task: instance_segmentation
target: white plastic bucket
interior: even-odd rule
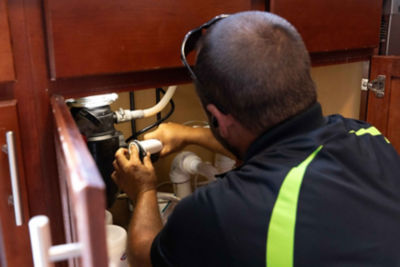
[[[109,267],[129,267],[126,251],[127,243],[127,233],[125,229],[119,226],[115,225],[106,225],[107,246],[107,250],[109,259]]]

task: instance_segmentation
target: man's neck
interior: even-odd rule
[[[240,125],[237,129],[236,133],[231,140],[230,144],[235,148],[237,153],[237,157],[242,160],[244,159],[249,148],[252,143],[257,139],[258,135],[252,131],[249,130]]]

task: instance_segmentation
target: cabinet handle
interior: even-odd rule
[[[21,202],[19,186],[18,169],[17,158],[16,153],[14,133],[12,131],[8,131],[6,134],[7,151],[9,162],[10,175],[11,179],[12,194],[14,209],[16,225],[20,227],[23,223],[23,220]]]
[[[83,248],[82,243],[71,243],[52,246],[50,227],[49,220],[47,216],[41,215],[37,215],[30,219],[28,224],[29,228],[33,258],[35,267],[54,267],[54,262],[62,261],[76,257],[82,256]]]

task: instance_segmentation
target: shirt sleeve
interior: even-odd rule
[[[203,199],[199,198],[199,194],[196,193],[183,199],[175,208],[164,227],[153,241],[151,251],[152,266],[222,266],[225,252],[222,243],[221,233],[214,214],[213,213],[212,205]]]

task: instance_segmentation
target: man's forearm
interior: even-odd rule
[[[134,266],[151,266],[150,252],[152,243],[155,237],[162,228],[162,223],[158,207],[156,190],[150,190],[143,193],[139,193],[136,200],[136,203],[129,229],[128,244],[128,255],[130,263]]]

